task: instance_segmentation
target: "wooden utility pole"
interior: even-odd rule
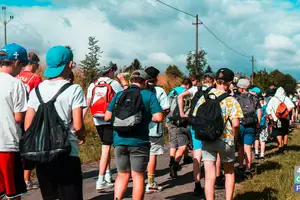
[[[254,60],[255,62],[254,57],[253,55],[251,60],[252,62],[252,78],[251,76],[252,80],[252,86],[254,83]]]
[[[196,22],[192,24],[195,25],[196,25],[196,47],[195,51],[196,67],[196,72],[198,76],[200,73],[199,66],[199,62],[198,55],[199,57],[198,48],[198,28],[199,24],[203,24],[200,22],[199,23],[198,14],[196,14]]]
[[[14,16],[10,15],[12,16],[9,16],[9,20],[7,20],[6,9],[6,7],[4,6],[2,6],[3,16],[4,16],[3,21],[1,19],[1,23],[5,24],[4,25],[4,43],[6,46],[7,42],[7,25],[10,21],[14,19]]]

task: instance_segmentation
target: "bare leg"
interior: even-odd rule
[[[149,177],[153,177],[153,182],[154,180],[155,172],[156,172],[157,156],[155,155],[151,155],[149,160],[147,168],[148,174],[148,184],[150,180],[149,181]]]
[[[283,140],[282,136],[277,136],[278,144],[279,149],[280,148],[283,147]]]
[[[175,161],[179,163],[183,155],[187,148],[187,145],[185,145],[183,146],[178,148],[177,152],[176,150]]]
[[[252,157],[252,145],[246,145],[245,143],[244,148],[244,150],[246,154],[246,169],[250,170],[251,169]]]
[[[204,161],[205,173],[205,192],[206,200],[214,200],[215,185],[216,177],[216,168],[215,161]]]
[[[144,173],[142,172],[143,173],[132,171],[133,187],[132,199],[135,200],[143,200],[145,191],[144,178]]]
[[[259,144],[260,144],[259,140],[255,140],[255,154],[257,154],[259,150]]]
[[[130,173],[129,171],[127,172],[118,172],[118,175],[116,180],[115,183],[114,196],[115,194],[114,199],[117,200],[115,199],[121,200],[123,197],[128,185],[130,177]]]
[[[200,167],[201,169],[201,162],[202,150],[200,149],[198,149],[193,151],[193,169],[194,181],[196,182],[200,182],[201,172]]]
[[[216,168],[216,177],[219,177],[221,174],[221,160],[219,152],[217,155]]]
[[[175,157],[176,153],[176,148],[170,148],[170,157]]]
[[[289,140],[288,135],[285,135],[284,138],[284,145],[287,145],[288,143],[288,138]]]
[[[232,200],[233,198],[234,189],[235,185],[234,166],[234,162],[229,162],[231,163],[224,163],[225,182],[225,186],[226,200]]]
[[[30,181],[31,179],[31,172],[33,171],[29,170],[24,170],[24,181],[27,182],[25,181]]]
[[[243,166],[244,160],[244,145],[242,144],[240,144],[239,147],[238,155],[239,159],[239,165],[240,167]]]
[[[261,142],[263,141],[260,142],[261,148],[261,153],[265,154],[263,153],[265,153],[266,142]]]
[[[100,160],[99,165],[99,174],[100,176],[104,176],[107,169],[109,169],[108,166],[110,165],[108,165],[110,158],[110,152],[111,146],[109,145],[102,145],[102,151]]]

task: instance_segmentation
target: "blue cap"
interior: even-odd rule
[[[260,94],[261,92],[260,88],[256,87],[255,87],[251,89],[250,88],[249,92],[256,93],[256,94]]]
[[[63,46],[55,46],[51,48],[50,48],[47,53],[46,56],[46,62],[47,66],[45,71],[44,74],[45,77],[52,78],[58,77],[63,71],[66,66],[71,62],[69,61],[73,61],[73,54],[71,50],[70,49]]]
[[[11,44],[9,44],[0,49],[0,52],[4,52],[7,54],[3,55],[0,55],[0,60],[4,60],[17,61],[17,60],[22,61],[28,61],[28,57],[27,52],[25,48],[17,44],[13,43]]]

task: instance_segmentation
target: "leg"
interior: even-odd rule
[[[109,145],[102,145],[102,150],[101,157],[99,165],[99,176],[104,176],[105,173],[108,168],[108,164],[110,159],[110,152],[111,146]]]
[[[288,142],[288,135],[284,135],[284,140],[283,144],[287,146]]]
[[[217,177],[221,176],[221,160],[219,152],[217,156],[216,167],[216,175]]]
[[[177,151],[176,152],[175,158],[175,162],[178,162],[179,163],[181,159],[183,156],[183,155],[187,148],[187,145],[185,145],[180,147],[179,147]]]
[[[176,153],[176,148],[170,148],[170,157],[175,157]]]
[[[264,156],[265,151],[266,143],[265,141],[261,141],[260,143],[261,149],[261,156]]]
[[[283,147],[283,138],[280,134],[280,136],[277,136],[278,146],[279,148]]]
[[[144,173],[142,172],[136,172],[133,170],[131,171],[132,175],[133,183],[133,188],[132,199],[135,200],[143,200],[144,196],[145,189],[144,180]]]
[[[238,153],[239,161],[239,167],[242,167],[244,162],[244,145],[243,144],[239,144],[239,149]]]
[[[156,172],[157,156],[155,155],[151,155],[149,160],[147,168],[148,174],[148,184],[151,186],[153,186],[154,182],[155,172]]]
[[[251,170],[252,156],[252,145],[248,145],[246,144],[244,145],[244,149],[246,156],[246,168],[247,170]]]
[[[30,170],[24,170],[24,178],[25,182],[29,182],[31,179],[30,180],[31,174],[32,171]]]
[[[215,161],[210,161],[206,160],[204,161],[205,173],[205,195],[207,200],[214,200],[214,192],[216,177],[216,168]]]
[[[235,185],[234,166],[234,162],[230,162],[228,163],[224,163],[225,182],[226,196],[226,200],[232,200],[233,198],[234,189]]]
[[[258,139],[256,139],[255,142],[255,155],[258,155],[259,151],[259,143],[260,143]]]
[[[118,172],[118,174],[117,178],[115,182],[114,195],[114,199],[117,200],[115,199],[121,200],[123,198],[124,194],[125,193],[129,182],[130,176],[130,171],[126,172]]]
[[[193,173],[195,182],[198,183],[200,182],[201,174],[201,162],[202,150],[200,149],[198,149],[193,151]]]

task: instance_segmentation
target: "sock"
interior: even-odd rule
[[[264,157],[264,153],[262,151],[261,153],[261,157]]]
[[[196,189],[201,188],[201,186],[200,182],[195,182],[195,187]]]
[[[170,166],[172,166],[175,162],[175,157],[170,157]]]
[[[151,174],[148,174],[148,183],[151,187],[152,186],[154,185],[154,181],[155,175]]]
[[[259,150],[255,150],[255,154],[259,154]]]
[[[110,170],[106,170],[105,175],[110,175],[111,177],[111,171]]]
[[[103,175],[99,175],[98,177],[98,181],[102,183],[104,182],[104,176]]]

